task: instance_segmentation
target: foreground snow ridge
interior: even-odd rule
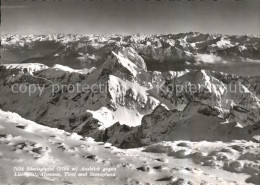
[[[166,142],[162,142],[145,147],[133,149],[120,149],[115,147],[108,143],[99,142],[95,142],[92,138],[80,136],[74,133],[70,133],[54,128],[50,128],[22,118],[17,114],[0,110],[0,158],[1,184],[22,184],[26,183],[33,184],[140,184],[218,184],[222,185],[243,184],[259,184],[259,143],[241,140],[234,140],[230,142],[209,142],[205,141],[197,142],[182,141]],[[76,176],[66,176],[68,170],[77,167],[83,171],[77,171]],[[21,171],[24,166],[29,171],[26,178]],[[56,176],[52,169],[61,169]],[[40,173],[43,168],[45,173]],[[102,173],[98,169],[106,171]],[[91,170],[96,172],[91,173]],[[79,175],[85,174],[86,176]]]

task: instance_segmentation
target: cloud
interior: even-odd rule
[[[224,64],[229,63],[221,57],[220,56],[216,56],[212,54],[198,54],[195,56],[195,60],[198,62],[202,63],[213,64],[217,63],[220,64],[220,63]]]

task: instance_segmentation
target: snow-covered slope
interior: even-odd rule
[[[168,184],[208,184],[231,185],[258,184],[259,180],[259,144],[252,142],[248,142],[241,140],[231,142],[188,142],[184,141],[170,142],[163,142],[143,148],[129,149],[120,149],[115,147],[108,143],[96,142],[91,138],[81,136],[74,133],[69,133],[62,130],[47,127],[22,118],[17,114],[0,110],[0,158],[1,184],[59,184],[104,184]]]

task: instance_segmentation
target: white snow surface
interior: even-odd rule
[[[1,184],[78,184],[118,184],[143,184],[147,183],[154,184],[210,184],[231,185],[258,184],[259,180],[259,144],[240,140],[233,141],[228,143],[203,141],[199,142],[178,141],[170,142],[163,142],[142,148],[130,149],[119,149],[108,143],[96,142],[91,138],[80,136],[74,133],[68,133],[62,130],[47,127],[28,120],[24,119],[17,114],[0,110],[0,158]],[[56,173],[57,169],[44,175],[35,169],[52,167],[55,169],[66,166],[70,168],[78,168],[77,175],[86,173],[79,170],[83,168],[97,168],[109,170],[113,170],[107,173],[115,174],[115,176],[102,178],[93,176],[73,177],[66,177],[64,172],[57,172],[62,176],[56,177],[51,175],[51,173]],[[14,167],[35,168],[26,175],[34,175],[29,177],[21,176],[15,176]]]

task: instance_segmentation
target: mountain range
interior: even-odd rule
[[[176,34],[160,35],[67,35],[63,34],[47,35],[5,35],[1,36],[0,83],[0,154],[1,164],[9,167],[4,174],[3,182],[18,182],[10,177],[12,164],[36,164],[40,166],[47,164],[79,165],[81,164],[106,167],[120,168],[119,176],[112,178],[115,184],[163,183],[172,184],[242,184],[246,183],[259,184],[259,176],[260,86],[260,36],[235,36],[219,34],[205,34],[194,32]],[[87,178],[70,178],[70,182],[63,178],[34,177],[33,181],[53,184],[58,183],[84,183]],[[101,184],[94,178],[88,178],[92,184]],[[69,156],[72,160],[65,160]]]
[[[260,114],[260,77],[256,75],[246,75],[240,76],[235,73],[230,74],[217,70],[202,69],[206,64],[219,65],[243,65],[258,64],[259,54],[259,37],[214,35],[195,33],[187,33],[174,35],[136,35],[130,36],[108,35],[104,36],[58,35],[34,36],[2,36],[2,49],[4,56],[18,50],[25,58],[28,54],[40,52],[44,56],[32,57],[24,60],[17,64],[1,64],[1,88],[0,93],[2,97],[0,104],[1,109],[16,112],[26,118],[41,124],[92,137],[100,141],[108,141],[117,146],[124,147],[137,147],[165,140],[184,139],[192,140],[233,138],[239,135],[251,138],[259,128]],[[38,89],[32,94],[18,92],[14,93],[11,86],[25,84],[36,84],[44,89],[41,93]],[[198,134],[187,136],[166,133],[172,130],[190,133],[196,128],[201,128]],[[69,85],[78,85],[82,86],[86,85],[96,88],[85,91],[71,91]],[[174,69],[175,64],[181,65],[186,70]],[[242,127],[246,128],[249,135],[240,131]],[[144,132],[152,133],[155,131],[153,139]],[[215,130],[227,130],[223,133],[219,133]],[[164,115],[161,119],[157,112]],[[218,135],[213,137],[210,132]],[[194,67],[187,69],[186,65]],[[43,49],[52,51],[42,52]],[[206,122],[213,122],[207,126]]]

